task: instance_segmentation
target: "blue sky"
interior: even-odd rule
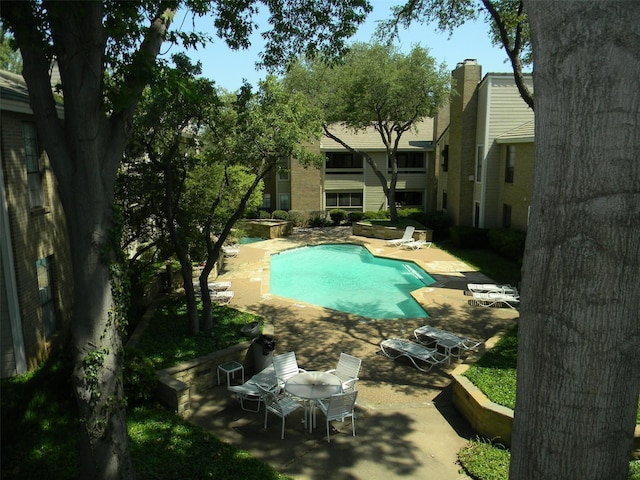
[[[435,25],[414,25],[409,29],[400,31],[398,46],[404,51],[409,51],[416,44],[429,49],[432,56],[440,63],[444,63],[450,71],[458,62],[471,58],[476,59],[482,67],[483,74],[490,72],[511,72],[504,49],[492,45],[488,33],[488,26],[481,20],[476,22],[468,23],[456,29],[452,35],[437,31]],[[254,84],[266,74],[263,70],[256,70],[255,64],[263,45],[258,32],[252,38],[252,45],[248,50],[232,51],[219,39],[197,51],[190,51],[189,56],[202,62],[204,76],[215,81],[217,85],[230,91],[236,91],[245,79]],[[375,21],[390,18],[390,6],[405,3],[401,0],[372,0],[373,10],[351,41],[369,41],[377,25]],[[196,29],[213,33],[212,20],[205,18],[197,20]],[[191,17],[180,13],[175,20],[174,26],[178,26],[184,21],[185,27],[191,24]],[[165,53],[169,55],[176,52],[172,49]]]

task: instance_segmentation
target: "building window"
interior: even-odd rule
[[[477,148],[476,166],[475,173],[476,171],[475,180],[477,182],[482,182],[482,165],[484,154],[484,150],[482,145],[478,145]]]
[[[289,160],[287,159],[280,162],[279,161],[278,176],[278,180],[281,181],[288,181],[289,179],[289,173],[290,171]]]
[[[516,154],[516,145],[507,145],[506,153],[505,176],[505,183],[513,183],[514,179],[514,174]]]
[[[407,207],[422,207],[423,203],[423,191],[396,191],[395,196],[396,206]]]
[[[23,136],[24,148],[27,171],[28,185],[30,204],[32,208],[44,206],[43,196],[42,173],[40,169],[40,160],[39,162],[40,153],[37,139],[36,128],[33,123],[23,123]]]
[[[355,208],[363,206],[363,196],[362,192],[325,192],[325,204],[327,208]]]
[[[345,173],[362,172],[363,168],[363,160],[361,155],[355,155],[349,151],[348,153],[342,152],[328,152],[325,154],[326,158],[326,162],[325,166],[327,173]]]
[[[442,171],[444,172],[448,172],[448,164],[449,146],[445,145],[441,152],[442,158]]]
[[[424,152],[396,152],[396,159],[398,171],[405,173],[421,173],[425,171],[425,156]],[[389,164],[388,168],[391,173],[391,167]]]
[[[503,205],[502,226],[505,228],[509,228],[511,225],[511,219],[512,209],[510,205],[504,204]]]
[[[282,210],[286,210],[286,211],[290,210],[290,195],[287,193],[282,193],[280,194],[279,195],[279,209]]]
[[[478,202],[474,202],[474,222],[473,226],[476,228],[480,228],[480,203]]]
[[[447,192],[443,192],[442,195],[442,209],[445,210],[447,209]]]
[[[41,259],[36,262],[36,266],[39,294],[40,308],[41,306],[44,333],[46,338],[50,338],[55,331],[57,327],[52,281],[51,268],[51,257]]]
[[[271,209],[271,194],[269,193],[264,193],[262,199],[262,204],[260,208],[262,209],[269,210]]]

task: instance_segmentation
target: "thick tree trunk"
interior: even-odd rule
[[[582,1],[530,1],[525,3],[533,37],[536,128],[535,174],[531,218],[524,261],[519,342],[517,397],[514,422],[510,478],[515,479],[626,479],[640,388],[640,272],[640,130],[638,122],[640,107],[640,41],[637,32],[640,2]]]

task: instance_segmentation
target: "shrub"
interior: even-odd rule
[[[153,362],[139,350],[132,348],[125,349],[125,357],[123,369],[123,381],[124,391],[127,397],[128,404],[132,406],[141,406],[153,398],[157,389],[157,378]]]
[[[442,211],[433,211],[425,214],[423,220],[426,226],[434,231],[434,239],[440,239],[447,238],[449,234],[449,230],[453,223],[452,218],[446,213]]]
[[[259,210],[258,213],[258,218],[261,219],[270,219],[271,217],[271,213],[265,210]]]
[[[294,210],[290,210],[288,213],[288,217],[289,221],[291,221],[294,227],[304,227],[306,223],[306,217],[304,213],[300,211]]]
[[[309,223],[310,226],[316,228],[321,227],[325,227],[331,225],[331,223],[328,219],[325,211],[310,212]]]
[[[356,223],[364,219],[364,213],[362,212],[348,212],[347,217],[348,221],[352,223]]]
[[[283,210],[276,210],[272,212],[272,217],[273,219],[284,220],[288,220],[289,216],[288,212],[287,212]]]
[[[451,239],[455,246],[462,248],[475,248],[479,249],[490,248],[490,243],[488,237],[488,230],[479,228],[460,226],[455,226],[450,228]]]
[[[342,209],[334,209],[330,210],[329,215],[334,225],[339,225],[344,221],[346,220],[347,216],[347,211],[346,211]]]
[[[501,229],[493,229],[488,232],[488,237],[492,248],[505,257],[516,260],[520,260],[523,258],[526,238],[526,233],[516,230],[508,228],[503,228]]]
[[[388,211],[380,210],[378,211],[368,211],[364,212],[363,217],[363,219],[367,220],[374,219],[388,219],[389,215]]]
[[[397,210],[398,219],[412,219],[422,223],[424,220],[424,213],[422,209],[418,208],[403,208]]]

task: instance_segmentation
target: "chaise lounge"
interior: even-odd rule
[[[390,246],[400,246],[405,243],[413,241],[413,234],[415,230],[415,226],[407,226],[401,238],[388,240],[386,244]]]
[[[380,344],[381,351],[385,356],[394,360],[404,356],[411,361],[416,368],[424,372],[430,371],[433,366],[447,362],[449,358],[448,355],[442,353],[433,348],[429,348],[415,342],[398,338],[390,338],[382,341]],[[421,367],[417,362],[427,363],[428,368]]]
[[[452,356],[458,358],[465,352],[477,350],[482,343],[469,338],[460,336],[448,331],[444,330],[428,325],[424,325],[414,330],[414,335],[417,341],[421,344],[428,347],[435,348],[439,347],[444,350],[445,354],[449,356],[449,361]]]
[[[518,294],[513,294],[493,292],[479,293],[473,292],[473,300],[468,301],[474,306],[495,307],[507,306],[514,309],[518,307],[520,302]]]

